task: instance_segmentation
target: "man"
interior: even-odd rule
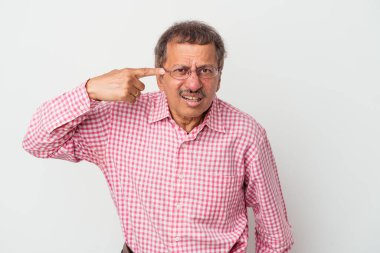
[[[264,128],[251,117],[216,97],[220,85],[225,53],[222,37],[211,27],[198,21],[176,23],[162,35],[155,48],[155,68],[113,70],[103,75],[92,78],[75,89],[43,104],[34,115],[23,142],[23,148],[36,157],[65,159],[74,162],[85,160],[97,164],[106,178],[122,224],[126,242],[123,252],[149,253],[154,252],[245,252],[248,240],[247,207],[253,207],[256,223],[256,252],[288,252],[293,242],[273,155]],[[159,92],[141,94],[145,86],[139,79],[147,76],[156,76]]]

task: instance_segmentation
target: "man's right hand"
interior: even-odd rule
[[[89,79],[86,85],[87,92],[90,98],[95,100],[108,101],[124,101],[132,103],[135,102],[136,98],[140,96],[142,90],[144,90],[145,86],[139,79],[143,77],[158,75],[163,75],[165,72],[165,70],[161,68],[139,68],[135,69],[129,68],[118,70],[113,70],[105,74]]]

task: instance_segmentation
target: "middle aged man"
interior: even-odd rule
[[[156,68],[114,70],[101,76],[92,78],[75,89],[44,103],[33,116],[23,143],[24,148],[34,156],[46,158],[58,158],[76,162],[84,160],[94,163],[101,169],[107,181],[122,224],[126,243],[123,252],[149,253],[156,252],[189,252],[193,253],[208,252],[245,252],[248,240],[248,228],[247,207],[253,207],[256,223],[256,251],[262,253],[289,251],[293,243],[274,158],[264,128],[251,117],[216,97],[216,93],[220,87],[225,51],[222,38],[212,27],[196,21],[178,23],[169,28],[160,38],[155,49]],[[138,79],[152,75],[156,76],[159,92],[140,94],[145,85]]]

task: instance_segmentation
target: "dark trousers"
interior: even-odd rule
[[[133,253],[133,252],[125,243],[121,252],[122,253]]]

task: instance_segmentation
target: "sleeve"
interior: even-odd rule
[[[256,253],[284,253],[289,252],[294,242],[291,230],[291,225],[289,224],[275,161],[268,138],[264,129],[262,129],[256,141],[247,149],[246,166],[245,189],[246,205],[253,208],[256,227],[255,225]]]
[[[82,85],[53,99],[42,104],[33,115],[22,143],[23,148],[32,155],[41,158],[54,158],[67,160],[73,162],[77,162],[84,160],[100,165],[103,160],[108,136],[107,132],[110,119],[110,106],[109,102],[91,100],[88,96],[86,89],[86,82]]]

